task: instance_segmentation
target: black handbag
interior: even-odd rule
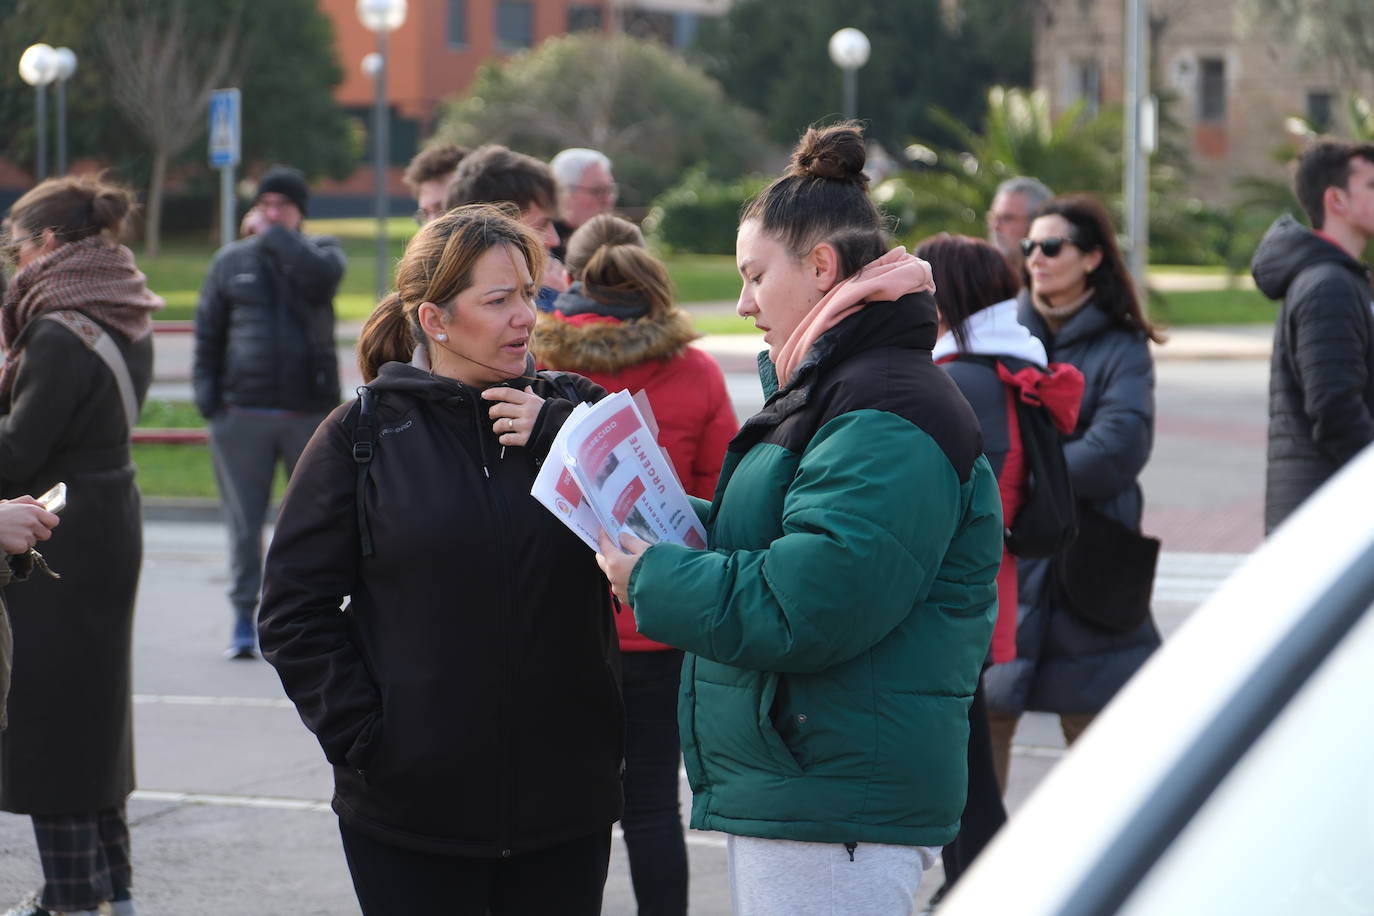
[[[1160,544],[1158,539],[1143,535],[1098,511],[1085,502],[1078,505],[1078,535],[1071,544],[1055,558],[1054,574],[1060,603],[1079,619],[1110,632],[1123,633],[1135,630],[1149,615],[1153,585]]]

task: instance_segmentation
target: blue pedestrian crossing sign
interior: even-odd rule
[[[209,108],[209,163],[212,168],[236,167],[240,161],[241,116],[240,90],[235,88],[214,91],[211,96]]]

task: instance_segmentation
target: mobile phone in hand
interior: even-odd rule
[[[66,505],[67,493],[67,485],[63,482],[59,482],[36,499],[47,512],[59,513]]]

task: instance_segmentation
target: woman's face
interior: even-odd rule
[[[10,240],[7,254],[13,261],[17,270],[21,270],[33,261],[56,248],[58,243],[55,236],[23,228],[17,221],[9,225]]]
[[[757,219],[750,219],[741,224],[737,236],[737,266],[744,283],[737,305],[737,312],[741,317],[754,319],[756,327],[762,331],[772,359],[776,361],[781,348],[812,308],[835,283],[833,267],[827,269],[824,256],[818,259],[814,254],[797,259],[779,242],[766,234]]]
[[[1101,250],[1083,251],[1071,241],[1076,235],[1073,225],[1061,216],[1054,214],[1039,217],[1032,222],[1027,240],[1035,243],[1034,249],[1024,260],[1030,278],[1032,293],[1052,305],[1062,305],[1080,298],[1087,290],[1088,275],[1101,263]],[[1052,256],[1045,253],[1045,247],[1055,248],[1058,239],[1058,253]]]
[[[511,245],[498,245],[479,256],[474,266],[471,285],[455,296],[449,317],[431,303],[421,305],[421,324],[430,340],[433,371],[477,387],[485,387],[522,375],[525,371],[529,337],[535,321],[534,299],[536,287],[522,253]]]

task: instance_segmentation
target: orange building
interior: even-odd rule
[[[700,17],[721,15],[729,6],[727,0],[409,0],[405,22],[388,37],[387,96],[390,114],[390,188],[393,195],[403,199],[409,196],[400,176],[409,160],[435,129],[441,101],[467,89],[482,63],[534,46],[548,38],[577,31],[611,31],[616,29],[682,47],[692,42]],[[375,89],[373,81],[360,67],[365,56],[377,48],[376,36],[364,27],[356,14],[356,0],[320,0],[320,8],[333,21],[344,78],[334,97],[365,131],[371,123]],[[363,199],[373,191],[370,143],[357,171],[347,181],[323,184],[318,191],[324,197]]]

